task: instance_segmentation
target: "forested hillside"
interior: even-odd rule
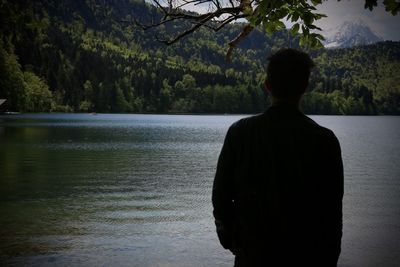
[[[0,2],[0,98],[6,98],[7,110],[31,112],[51,111],[84,112],[142,112],[238,113],[253,113],[262,111],[268,103],[262,88],[265,76],[263,71],[266,58],[269,53],[285,46],[298,47],[297,40],[285,31],[269,36],[260,31],[255,31],[234,50],[231,64],[225,61],[227,43],[241,30],[242,24],[232,24],[217,33],[210,30],[201,30],[170,46],[157,41],[154,36],[162,38],[168,33],[180,31],[182,24],[169,24],[157,31],[153,29],[144,31],[133,22],[133,18],[148,24],[160,14],[156,8],[140,0],[122,0],[116,1],[84,0],[78,1],[56,0],[28,1],[4,1]],[[310,51],[317,65],[313,74],[309,90],[304,100],[303,110],[309,114],[400,114],[400,42],[383,42],[367,46],[329,50],[325,49]]]

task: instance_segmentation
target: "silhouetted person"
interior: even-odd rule
[[[310,70],[314,65],[308,54],[292,49],[285,49],[279,51],[270,57],[267,72],[266,87],[272,97],[272,106],[262,114],[242,119],[233,124],[228,130],[219,159],[213,187],[212,200],[218,237],[223,247],[235,253],[235,266],[336,266],[341,249],[342,223],[343,169],[339,142],[332,131],[319,125],[299,111],[299,102],[308,85]]]

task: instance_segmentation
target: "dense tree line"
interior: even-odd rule
[[[298,47],[298,39],[291,36],[289,32],[281,31],[269,36],[255,29],[234,51],[231,64],[225,61],[226,43],[242,29],[240,24],[229,25],[216,34],[205,29],[185,38],[172,46],[167,46],[155,40],[156,35],[160,37],[171,32],[179,32],[183,26],[175,23],[164,25],[161,31],[150,30],[144,31],[133,23],[133,18],[145,23],[161,15],[156,8],[142,1],[133,0],[107,1],[88,0],[84,1],[20,1],[1,1],[0,8],[0,98],[7,98],[7,110],[34,112],[44,111],[87,112],[234,113],[253,113],[262,111],[268,104],[268,99],[263,92],[264,70],[265,59],[270,52],[285,46]],[[373,45],[343,49],[309,51],[318,65],[312,76],[309,92],[305,96],[303,110],[311,114],[400,114],[400,79],[398,74],[400,54],[400,42],[386,42]]]

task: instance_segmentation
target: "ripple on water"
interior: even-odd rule
[[[0,214],[0,261],[4,258],[9,265],[68,266],[233,266],[233,256],[219,245],[212,216],[211,189],[216,163],[228,126],[243,116],[173,116],[100,114],[96,116],[81,114],[28,114],[4,118],[0,125],[4,130],[0,132]],[[340,267],[370,266],[398,267],[400,240],[399,214],[400,198],[400,117],[312,116],[318,123],[334,130],[341,144],[345,170],[344,229]]]

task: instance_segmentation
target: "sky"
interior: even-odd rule
[[[320,19],[316,24],[324,30],[335,28],[345,21],[361,20],[362,21],[369,26],[374,33],[385,40],[400,41],[400,13],[394,16],[390,13],[385,11],[382,1],[378,1],[378,6],[371,11],[364,9],[364,0],[351,0],[353,1],[346,0],[338,1],[330,0],[325,2],[321,5],[317,6],[318,11],[327,15],[329,17]]]
[[[328,0],[317,6],[318,12],[326,14],[328,18],[323,18],[316,23],[316,25],[323,29],[322,35],[329,30],[337,27],[346,21],[362,21],[378,36],[386,40],[400,41],[400,13],[394,17],[391,13],[385,11],[382,0],[378,0],[378,6],[373,9],[373,11],[369,11],[369,9],[364,9],[365,0],[343,0],[339,1],[335,0]],[[195,6],[191,5],[188,9],[201,13],[207,11],[207,6],[201,5]]]

